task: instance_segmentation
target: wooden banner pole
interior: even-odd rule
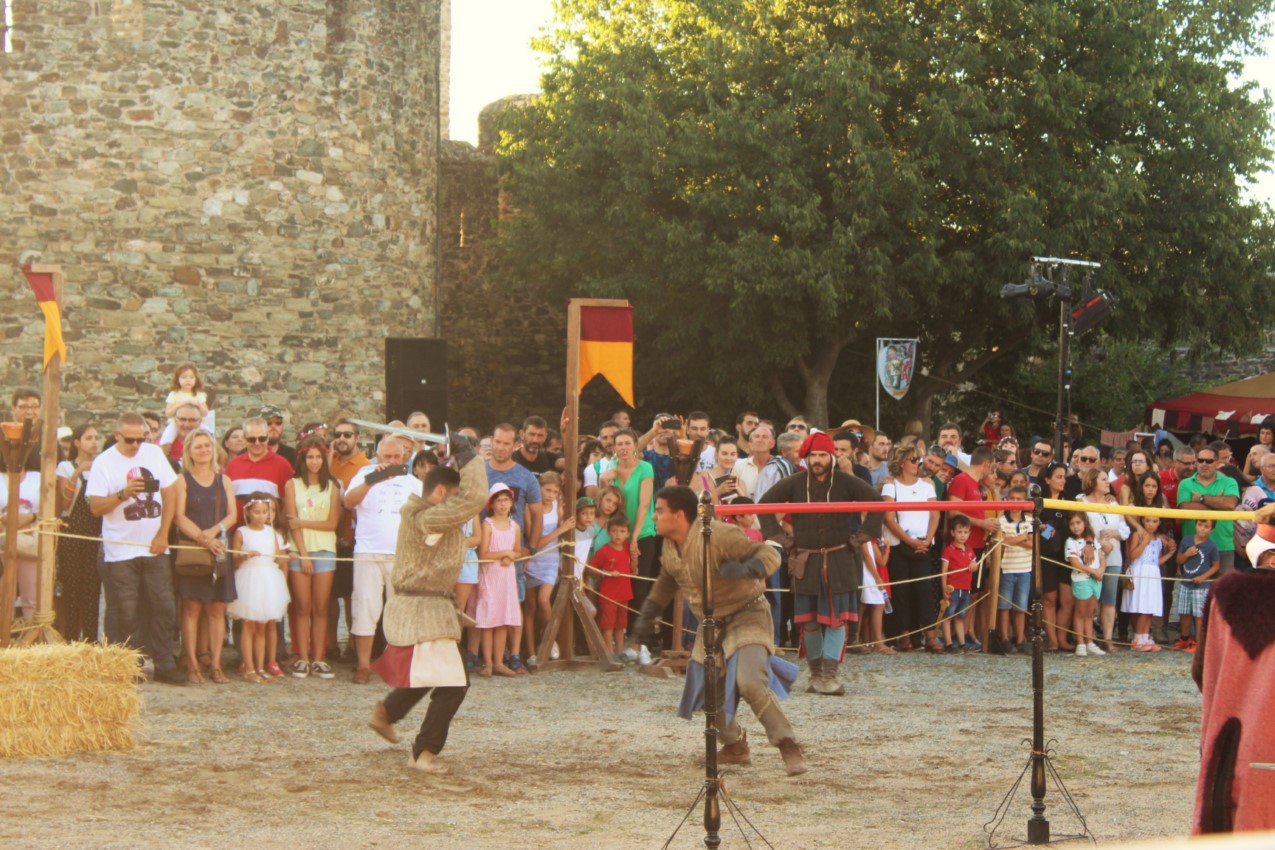
[[[38,521],[41,529],[52,530],[57,522],[57,483],[56,470],[59,454],[57,435],[60,404],[61,358],[55,356],[45,368],[42,404],[43,430],[41,442],[41,485]],[[38,540],[39,564],[37,575],[37,616],[54,613],[56,572],[56,552],[57,538],[50,534],[40,534]],[[62,310],[64,282],[63,266],[55,264],[34,264],[31,268],[33,273],[50,274],[53,280],[54,292],[59,314]],[[49,643],[61,643],[61,636],[49,625],[27,633],[22,642],[32,643],[42,639]]]

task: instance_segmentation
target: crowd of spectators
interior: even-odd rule
[[[537,415],[490,429],[458,428],[482,453],[491,490],[486,508],[468,526],[468,553],[456,591],[457,605],[471,617],[463,647],[471,674],[518,677],[537,667],[536,648],[549,617],[560,551],[567,550],[587,583],[609,649],[628,662],[648,661],[623,648],[628,611],[638,607],[658,566],[659,543],[652,520],[654,493],[667,484],[684,484],[722,504],[759,502],[776,483],[803,468],[799,448],[815,429],[833,436],[838,471],[869,483],[888,502],[1023,500],[1035,484],[1044,496],[1076,502],[1075,511],[1045,509],[1041,546],[1046,631],[1049,648],[1084,655],[1172,647],[1189,651],[1209,581],[1233,569],[1249,569],[1243,553],[1252,524],[1128,518],[1092,509],[1096,502],[1213,511],[1256,508],[1275,497],[1275,420],[1262,423],[1257,443],[1237,458],[1228,442],[1197,435],[1182,443],[1168,433],[1119,446],[1099,445],[1075,434],[1057,458],[1049,438],[1019,439],[1012,426],[991,413],[969,440],[958,423],[942,423],[932,443],[916,433],[893,438],[853,419],[823,429],[797,415],[781,425],[746,410],[727,429],[715,428],[708,413],[658,414],[647,428],[634,428],[628,411],[619,409],[575,446],[578,499],[568,505],[563,434]],[[251,682],[276,682],[285,677],[333,679],[335,663],[347,662],[353,683],[366,683],[383,642],[378,628],[392,572],[400,508],[444,457],[422,412],[392,424],[400,433],[368,433],[351,418],[302,424],[288,445],[288,413],[273,404],[219,432],[195,366],[181,365],[162,413],[126,413],[109,426],[90,423],[62,430],[57,495],[65,536],[58,545],[58,627],[68,639],[130,641],[152,661],[155,680],[175,684],[230,681],[221,663],[223,644],[261,639],[260,661],[240,654],[239,675]],[[888,511],[881,538],[868,545],[858,613],[864,629],[850,652],[1021,653],[1031,565],[1030,518],[1017,510]],[[783,647],[796,644],[785,567],[771,578],[776,642]],[[29,531],[39,510],[39,452],[20,474],[19,523]],[[23,546],[15,564],[23,616],[33,614],[36,568],[33,550]],[[968,618],[985,601],[999,608],[992,646],[982,647]],[[40,418],[40,394],[25,388],[12,396],[13,418]],[[247,560],[282,576],[245,583]],[[990,554],[998,548],[998,594],[992,601]],[[755,520],[732,518],[761,540]]]

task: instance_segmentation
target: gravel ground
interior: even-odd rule
[[[559,672],[512,680],[477,680],[456,719],[444,758],[454,773],[430,778],[407,768],[408,742],[423,714],[423,703],[400,725],[405,742],[389,747],[364,726],[370,707],[387,691],[383,685],[353,686],[343,664],[335,681],[287,679],[276,685],[141,686],[145,702],[138,746],[133,752],[0,762],[0,847],[234,847],[247,845],[309,847],[590,848],[660,847],[674,830],[701,786],[702,726],[673,716],[683,681],[623,673]],[[843,699],[795,693],[784,706],[808,754],[809,774],[791,780],[748,709],[740,709],[753,741],[753,764],[729,775],[727,790],[774,848],[975,848],[983,846],[983,828],[1027,761],[1031,698],[1029,664],[1023,657],[933,656],[913,654],[852,660],[842,672],[851,693]],[[1086,660],[1051,654],[1046,661],[1046,731],[1056,741],[1055,764],[1099,841],[1186,834],[1189,825],[1198,760],[1199,696],[1189,678],[1189,655],[1166,651]],[[1030,798],[1024,781],[1002,834],[1006,842],[1023,836]],[[1051,785],[1047,813],[1056,834],[1077,828]],[[702,847],[699,806],[671,846]],[[724,847],[746,846],[728,820],[723,826]]]

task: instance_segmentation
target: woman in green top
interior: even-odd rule
[[[654,469],[650,463],[643,460],[637,449],[637,435],[632,429],[622,429],[615,434],[614,450],[617,462],[615,468],[605,473],[599,482],[604,486],[612,483],[624,492],[625,509],[633,531],[630,554],[636,574],[647,577],[654,577],[658,568],[655,561],[656,539],[653,515],[654,495]],[[639,581],[634,583],[635,600],[632,605],[638,609],[649,588],[649,582]]]

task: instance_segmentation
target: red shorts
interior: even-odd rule
[[[597,619],[599,628],[604,631],[613,630],[626,630],[628,621],[628,610],[620,604],[606,599],[599,599]]]

